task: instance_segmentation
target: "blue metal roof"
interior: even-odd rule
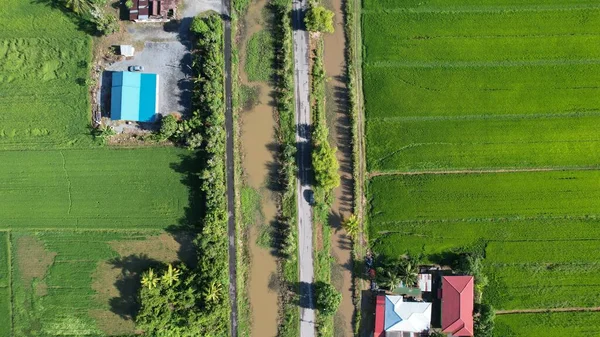
[[[385,330],[387,330],[394,325],[402,321],[402,318],[396,313],[395,308],[395,303],[392,302],[389,297],[386,296],[385,309],[385,321],[384,319],[385,326]]]
[[[127,72],[114,72],[112,78],[111,111],[111,120],[125,120],[145,122],[153,122],[157,113],[158,74]]]

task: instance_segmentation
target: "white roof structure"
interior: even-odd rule
[[[134,55],[135,50],[133,46],[131,45],[120,45],[120,54],[127,57],[133,57]]]
[[[418,284],[421,291],[426,292],[431,292],[432,290],[432,275],[430,274],[418,274]]]
[[[431,312],[432,304],[427,302],[405,302],[402,296],[391,296],[387,295],[385,303],[385,319],[384,323],[385,327],[385,331],[412,332],[417,333],[429,330],[431,321]]]

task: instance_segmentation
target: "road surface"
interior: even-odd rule
[[[297,185],[298,223],[299,240],[298,245],[299,256],[300,306],[300,337],[315,337],[315,317],[313,291],[314,272],[313,267],[313,253],[312,210],[307,201],[306,193],[310,188],[311,177],[310,162],[311,155],[310,150],[310,123],[309,78],[309,38],[308,33],[303,27],[304,13],[307,7],[307,0],[294,0],[292,12],[294,66],[296,121],[296,138],[298,151],[297,158],[299,171]]]
[[[235,195],[234,162],[234,145],[233,136],[234,132],[233,123],[232,95],[231,58],[231,45],[232,43],[230,14],[231,6],[230,0],[222,0],[222,10],[224,21],[224,48],[225,70],[225,103],[226,108],[225,115],[226,143],[226,172],[227,194],[228,224],[228,233],[229,245],[228,249],[229,261],[229,298],[231,302],[231,311],[230,320],[232,337],[237,337],[238,333],[237,316],[237,300],[236,243]]]

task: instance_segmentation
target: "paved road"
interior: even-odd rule
[[[237,310],[237,301],[236,238],[235,199],[234,161],[233,120],[232,98],[231,55],[231,46],[232,42],[231,29],[231,21],[229,15],[231,8],[230,0],[222,0],[222,10],[224,21],[224,44],[225,66],[225,95],[226,105],[225,118],[226,140],[226,175],[227,189],[228,231],[229,245],[228,249],[229,261],[229,298],[231,302],[231,311],[230,320],[232,337],[237,337],[238,333]]]
[[[294,66],[296,117],[297,128],[296,137],[298,152],[297,158],[299,171],[297,187],[299,246],[299,274],[301,303],[300,314],[300,337],[315,337],[315,316],[312,284],[314,280],[313,256],[312,210],[305,195],[310,188],[311,177],[310,162],[310,123],[309,80],[309,39],[308,32],[303,29],[304,11],[307,7],[307,0],[297,0],[293,4],[292,24],[294,28],[293,35]]]

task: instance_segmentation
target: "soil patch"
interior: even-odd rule
[[[26,236],[16,239],[16,255],[18,268],[21,278],[26,285],[31,284],[34,279],[41,280],[44,278],[48,269],[53,263],[57,253],[46,250],[43,242],[31,236]]]

